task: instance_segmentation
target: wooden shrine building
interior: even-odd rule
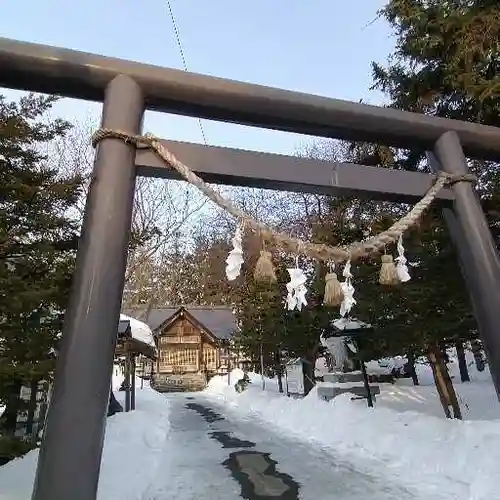
[[[227,373],[228,368],[232,368],[238,361],[236,354],[230,354],[228,346],[237,328],[236,318],[231,309],[227,307],[186,307],[153,309],[144,317],[145,311],[128,311],[136,317],[140,314],[142,319],[153,331],[158,353],[152,381],[152,387],[161,392],[188,391],[202,390],[213,375],[220,373]]]

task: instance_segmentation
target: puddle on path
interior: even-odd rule
[[[271,458],[269,454],[247,449],[255,447],[256,443],[240,439],[226,431],[215,430],[210,433],[210,437],[220,442],[223,448],[240,449],[230,454],[227,460],[222,463],[231,473],[232,477],[241,485],[241,497],[247,500],[298,500],[300,485],[290,476],[276,470],[278,463]],[[224,417],[210,408],[195,402],[188,402],[185,407],[200,414],[208,424],[225,420]],[[195,398],[187,398],[192,400]]]

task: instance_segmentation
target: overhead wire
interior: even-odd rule
[[[173,10],[171,0],[166,0],[167,6],[173,29],[174,37],[176,41],[179,51],[184,71],[188,72],[188,68],[186,60],[185,53],[181,39],[180,32]],[[204,144],[208,146],[208,143],[202,121],[198,117],[198,122]]]

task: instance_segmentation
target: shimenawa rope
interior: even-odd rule
[[[344,262],[348,260],[353,261],[377,252],[397,240],[405,232],[417,223],[423,214],[430,206],[442,188],[447,185],[462,181],[474,182],[477,178],[470,174],[456,176],[441,171],[436,177],[434,183],[428,190],[420,201],[404,216],[396,222],[388,229],[366,240],[353,243],[347,246],[332,246],[307,242],[290,236],[282,232],[276,231],[251,217],[240,209],[229,200],[223,197],[208,185],[187,166],[180,161],[169,151],[163,145],[160,139],[148,134],[143,136],[130,134],[117,130],[101,128],[95,132],[92,138],[92,144],[94,148],[103,140],[110,138],[119,139],[138,148],[148,148],[152,150],[168,165],[173,168],[187,181],[196,187],[212,201],[241,222],[243,226],[259,233],[260,237],[266,241],[271,241],[293,254],[305,255],[314,259],[326,262]]]

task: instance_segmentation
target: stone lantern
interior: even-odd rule
[[[350,393],[355,396],[351,399],[366,398],[369,406],[373,406],[374,395],[381,393],[378,386],[370,386],[363,361],[358,359],[361,369],[357,371],[352,358],[357,352],[356,340],[373,333],[374,329],[371,325],[354,318],[348,317],[335,320],[330,323],[321,336],[321,342],[328,350],[332,358],[333,366],[331,372],[324,375],[324,384],[318,388],[318,394],[321,399],[328,401],[343,393]]]

